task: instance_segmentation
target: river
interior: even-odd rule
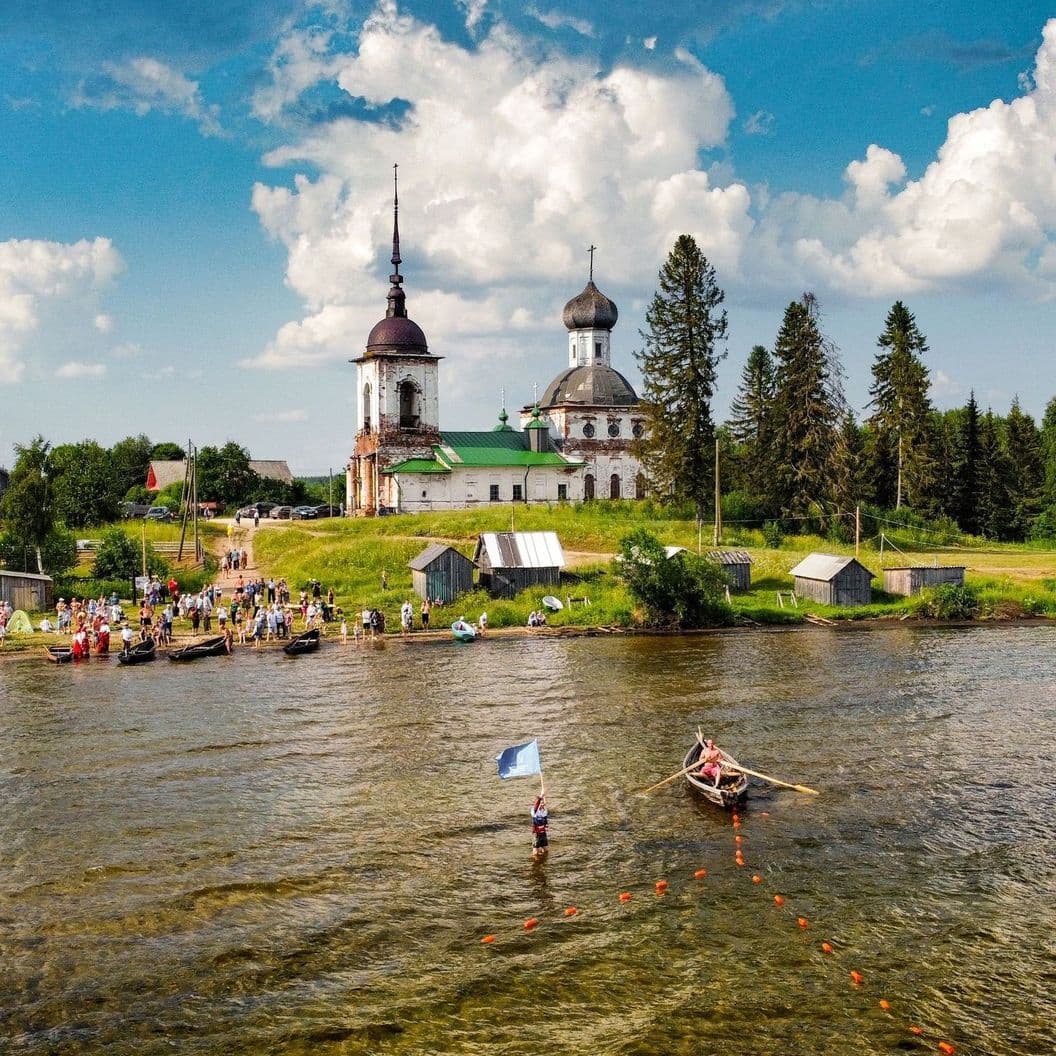
[[[542,638],[328,647],[294,661],[274,652],[145,667],[0,663],[0,1052],[23,1056],[197,1054],[216,1056],[388,1054],[733,1054],[746,1056],[932,1052],[946,1040],[961,1054],[1051,1056],[1056,1037],[1056,628],[1014,625],[1006,628],[741,632],[689,637]],[[817,797],[755,784],[738,826],[675,782],[646,797],[637,791],[676,770],[699,724],[746,765],[819,788]],[[550,860],[530,862],[528,815],[536,780],[498,780],[493,759],[505,746],[539,737],[552,815]],[[737,834],[746,865],[733,861]]]

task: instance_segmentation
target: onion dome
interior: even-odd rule
[[[504,407],[503,407],[498,417],[499,419],[498,424],[492,428],[492,432],[511,432],[515,430],[508,424],[509,417]]]
[[[616,304],[599,291],[591,278],[581,293],[569,301],[564,307],[562,317],[564,324],[568,330],[589,329],[599,329],[610,330],[617,324],[618,312]]]
[[[637,405],[639,400],[631,385],[619,372],[606,364],[593,364],[574,367],[562,372],[548,386],[539,404],[543,409],[569,404],[599,407],[620,407]]]
[[[549,429],[548,425],[542,420],[540,407],[536,403],[531,412],[531,421],[524,427],[527,429]]]

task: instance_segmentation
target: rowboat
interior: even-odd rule
[[[136,644],[127,652],[117,653],[119,663],[125,665],[134,665],[152,661],[156,658],[156,645],[153,639],[147,639]]]
[[[208,656],[224,655],[227,651],[225,638],[221,636],[204,640],[169,653],[168,658],[173,661],[186,661]]]
[[[318,648],[320,640],[320,632],[318,628],[313,628],[295,637],[282,647],[285,654],[295,656],[314,651]]]
[[[66,646],[48,646],[46,649],[46,655],[49,660],[56,663],[64,663],[71,662],[73,658],[73,654],[72,647]]]
[[[714,805],[726,808],[731,808],[744,801],[748,790],[748,777],[738,769],[739,765],[734,758],[723,751],[722,771],[719,788],[715,787],[710,781],[691,772],[685,773],[685,778],[690,787]],[[684,760],[684,768],[697,768],[696,766],[704,746],[698,741],[691,746]]]
[[[542,598],[542,605],[552,611],[556,612],[563,609],[563,603],[556,597],[551,595],[547,595]]]
[[[474,641],[477,635],[476,628],[471,624],[460,618],[451,625],[452,634],[457,641],[466,642],[470,642]]]

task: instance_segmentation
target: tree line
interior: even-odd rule
[[[712,509],[716,443],[722,467],[723,513],[751,522],[778,521],[843,537],[853,530],[852,511],[862,504],[947,524],[967,534],[1008,541],[1056,538],[1056,398],[1049,401],[1040,427],[1015,398],[1006,416],[981,409],[973,392],[964,406],[940,412],[931,402],[927,338],[903,301],[892,304],[877,339],[868,404],[860,421],[846,401],[838,347],[825,335],[818,300],[809,292],[789,304],[771,346],[755,345],[746,358],[728,422],[716,424],[711,414],[718,364],[726,354],[727,318],[715,271],[690,235],[679,238],[660,271],[658,289],[647,312],[642,351],[635,353],[643,373],[643,407],[649,431],[636,449],[658,491],[692,503],[700,520]]]

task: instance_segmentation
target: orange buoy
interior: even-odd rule
[[[743,836],[739,834],[735,836],[735,843],[739,845],[743,842]]]
[[[854,970],[850,970],[850,976],[854,985],[859,987],[864,982],[864,978],[862,974]]]
[[[481,939],[482,944],[490,944],[494,943],[496,936],[491,934],[485,936]]]
[[[530,930],[536,927],[539,922],[537,918],[529,918],[524,922],[524,926],[525,930]]]
[[[802,929],[806,929],[809,922],[807,918],[802,917],[798,917],[797,922],[798,926]]]
[[[833,954],[833,947],[829,942],[824,942],[821,944],[821,948],[825,954]]]
[[[668,887],[668,881],[664,880],[658,880],[655,884],[655,890],[657,894],[664,894]]]
[[[619,900],[622,902],[629,902],[632,896],[630,892],[622,892],[619,896]]]
[[[918,1036],[922,1035],[924,1033],[922,1028],[912,1024],[909,1028],[910,1032]]]
[[[783,906],[785,902],[783,896],[779,895],[774,895],[774,901],[775,905],[779,907]]]
[[[574,907],[567,907],[564,911],[564,916],[568,917],[576,915],[578,912],[577,908],[573,906]]]
[[[758,884],[762,882],[761,875],[756,874],[751,877],[753,883]]]
[[[888,1011],[890,1010],[890,1002],[885,999],[880,999],[878,1004],[881,1010]]]
[[[707,869],[699,869],[695,871],[694,876],[695,878],[699,879],[703,878],[707,876]]]
[[[956,1050],[954,1046],[948,1042],[944,1041],[939,1041],[938,1046],[939,1050],[948,1056],[953,1056]]]
[[[731,816],[733,821],[735,822],[740,820],[740,814],[735,811],[734,811]]]
[[[735,819],[733,822],[733,828],[738,829],[736,828],[740,828],[741,824],[740,821]]]

